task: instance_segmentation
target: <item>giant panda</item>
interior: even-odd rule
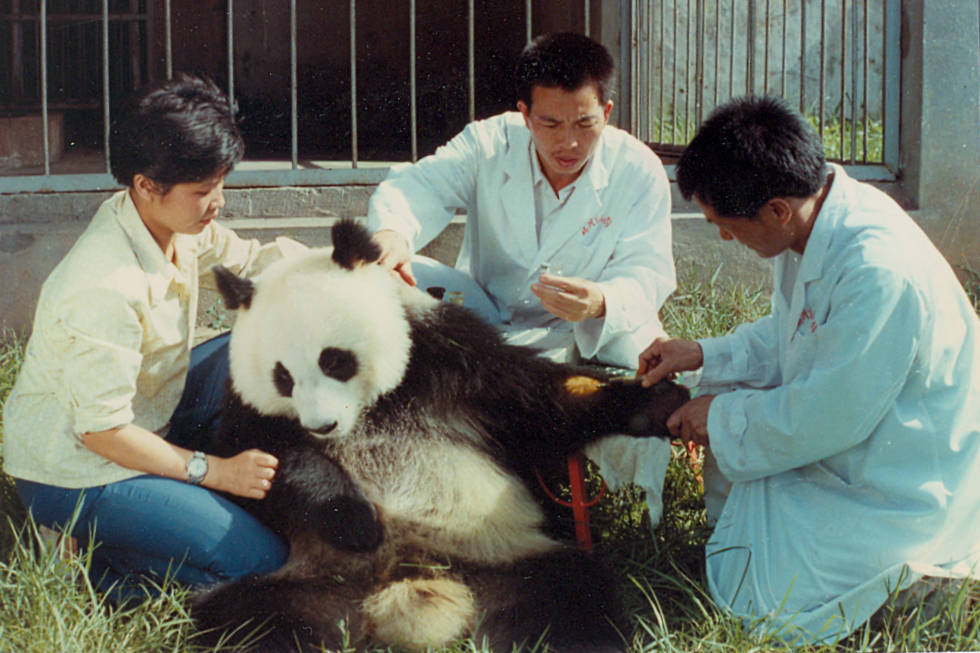
[[[537,490],[536,470],[563,465],[568,454],[609,433],[667,437],[665,419],[689,397],[686,390],[668,381],[649,388],[611,378],[595,367],[577,368],[545,360],[530,349],[504,344],[496,329],[463,307],[437,301],[375,264],[381,253],[361,224],[343,220],[332,229],[333,248],[310,251],[272,264],[253,283],[219,267],[215,271],[224,301],[237,313],[231,337],[228,402],[212,452],[227,456],[252,447],[268,451],[281,460],[273,485],[264,501],[241,501],[290,541],[290,558],[281,571],[233,582],[202,593],[191,606],[204,643],[247,641],[257,651],[331,650],[379,645],[414,650],[442,647],[467,636],[497,652],[546,642],[552,651],[621,651],[624,647],[613,578],[589,553],[550,535]]]

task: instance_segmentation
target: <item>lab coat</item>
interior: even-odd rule
[[[415,164],[395,167],[369,200],[368,225],[370,230],[393,229],[406,237],[416,252],[443,231],[459,208],[467,212],[463,243],[454,268],[474,280],[491,301],[497,314],[488,316],[491,322],[499,322],[510,341],[536,345],[535,334],[566,334],[566,341],[576,346],[582,358],[634,369],[640,352],[663,331],[657,313],[676,283],[671,244],[669,184],[661,162],[647,146],[618,128],[605,126],[594,153],[556,219],[545,221],[537,237],[532,179],[533,143],[521,113],[509,112],[468,125],[458,136]],[[575,276],[599,282],[605,297],[606,316],[573,323],[562,321],[547,312],[530,290],[544,262],[560,268],[564,276]]]
[[[700,341],[704,354],[702,384],[739,389],[715,396],[708,414],[709,444],[723,479],[732,483],[706,552],[709,589],[716,602],[748,620],[769,615],[764,627],[782,627],[784,639],[800,635],[812,640],[831,640],[851,632],[883,605],[891,591],[908,586],[923,575],[955,577],[975,574],[980,548],[980,321],[947,262],[910,218],[880,191],[851,179],[835,165],[833,185],[819,213],[802,257],[788,251],[775,260],[772,314],[723,337]]]

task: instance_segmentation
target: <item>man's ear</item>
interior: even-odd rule
[[[765,213],[769,215],[773,221],[775,225],[785,225],[792,219],[794,209],[791,204],[784,198],[772,198],[766,204],[764,208]]]
[[[524,119],[526,124],[530,128],[529,120],[530,120],[529,110],[529,106],[524,102],[522,100],[518,100],[517,107]]]
[[[603,109],[604,120],[607,124],[613,107],[613,102],[610,98],[606,103]]]

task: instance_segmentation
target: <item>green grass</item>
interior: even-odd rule
[[[840,111],[825,114],[822,130],[818,117],[812,114],[806,115],[807,119],[820,136],[828,160],[849,162],[852,158],[857,162],[882,163],[884,141],[883,124],[881,120],[868,119],[867,124],[861,120],[853,121],[849,119],[841,120]],[[693,118],[689,120],[681,115],[674,118],[667,118],[662,121],[655,117],[651,130],[651,138],[661,145],[683,146],[689,142],[696,132],[698,124]],[[867,148],[865,148],[865,130],[867,134]],[[852,132],[854,141],[852,145]]]
[[[641,494],[631,488],[612,493],[590,512],[597,552],[609,560],[618,574],[633,627],[625,634],[632,653],[752,651],[790,650],[784,643],[750,634],[739,621],[726,616],[711,601],[704,578],[704,545],[709,534],[699,482],[686,456],[679,451],[669,466],[665,489],[663,518],[652,533]],[[125,609],[112,608],[86,583],[84,557],[63,561],[51,547],[43,544],[14,496],[9,479],[0,474],[0,522],[5,522],[0,548],[0,652],[99,651],[113,652],[202,651],[193,645],[193,627],[187,616],[187,592],[174,588],[159,599]],[[980,649],[980,608],[969,605],[980,593],[976,585],[970,583],[931,612],[918,605],[906,610],[886,609],[879,623],[865,626],[835,646],[814,646],[798,649],[809,652],[874,651],[939,651]],[[664,322],[670,334],[682,337],[721,335],[742,322],[768,313],[769,290],[729,280],[720,269],[711,274],[693,274],[681,279],[680,287],[664,308]],[[22,359],[23,341],[6,333],[0,340],[0,405],[5,400]],[[965,282],[976,307],[980,307],[980,276],[973,274]],[[455,653],[482,651],[469,641],[449,649]]]

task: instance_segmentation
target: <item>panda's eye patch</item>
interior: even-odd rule
[[[292,396],[294,381],[290,373],[281,362],[277,362],[273,371],[273,380],[276,388],[280,395],[284,397],[288,397]]]
[[[319,359],[319,366],[322,372],[327,376],[343,382],[345,382],[352,378],[358,372],[358,363],[354,354],[348,350],[331,347],[327,347],[322,350]]]

